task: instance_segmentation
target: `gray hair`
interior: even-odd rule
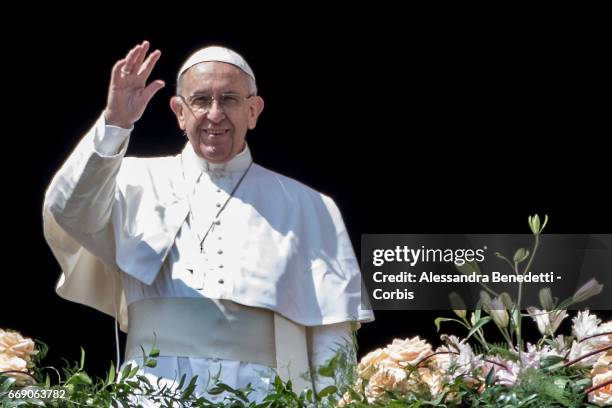
[[[249,75],[244,72],[242,72],[243,76],[246,77],[248,85],[249,93],[249,95],[257,95],[258,90],[257,87],[255,79]],[[181,95],[182,91],[182,84],[184,75],[189,71],[192,67],[181,73],[177,81],[176,88],[176,93],[177,95]]]

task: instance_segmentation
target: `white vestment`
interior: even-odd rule
[[[88,305],[117,318],[123,331],[128,331],[127,306],[132,302],[153,297],[208,297],[271,310],[293,336],[300,336],[299,327],[309,327],[314,333],[322,327],[348,322],[373,321],[372,311],[361,308],[361,276],[350,241],[339,211],[330,198],[294,180],[253,163],[233,197],[228,197],[251,160],[248,148],[222,168],[199,160],[188,143],[181,155],[156,158],[124,158],[128,142],[122,143],[116,154],[100,153],[101,143],[126,131],[106,125],[102,116],[85,136],[55,176],[46,194],[43,215],[46,239],[63,269],[55,291],[66,299]],[[215,360],[169,357],[159,363],[161,373],[185,372],[189,374],[205,373],[218,365]],[[253,363],[235,362],[233,372],[228,361],[222,369],[237,377],[253,378],[253,372],[266,367],[255,367]],[[211,223],[214,223],[200,253],[199,242]]]

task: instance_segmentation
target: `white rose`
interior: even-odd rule
[[[383,367],[370,378],[365,390],[366,397],[370,403],[377,401],[386,394],[387,391],[402,391],[404,387],[404,383],[407,378],[407,374],[405,370],[401,368]]]
[[[27,362],[31,361],[31,356],[36,354],[39,352],[35,348],[35,344],[30,338],[25,338],[18,333],[11,331],[7,331],[0,329],[0,355],[5,354],[9,356],[14,356],[26,361]]]
[[[391,359],[398,363],[401,366],[414,365],[424,358],[432,353],[432,348],[430,344],[424,340],[421,340],[418,336],[411,339],[409,338],[404,340],[394,339],[392,343],[387,346],[387,351]]]
[[[0,353],[0,372],[12,371],[6,374],[16,379],[16,384],[22,386],[27,385],[32,383],[32,378],[28,375],[27,370],[27,365],[28,363],[24,360],[16,356],[8,355],[4,353]],[[25,374],[20,374],[17,372],[22,372]]]
[[[612,380],[612,370],[609,365],[612,356],[601,356],[605,361],[606,365],[602,365],[596,364],[592,371],[593,379],[593,386],[607,382]],[[612,403],[612,383],[597,389],[589,393],[588,401],[599,406],[610,406]]]
[[[4,353],[0,353],[0,372],[11,371],[26,371],[27,365],[26,361],[18,357],[9,355]]]
[[[365,355],[359,363],[357,367],[357,372],[360,378],[367,380],[377,371],[379,366],[391,366],[393,362],[390,359],[386,349],[379,348]]]

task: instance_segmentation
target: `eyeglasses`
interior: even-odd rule
[[[236,93],[225,93],[218,96],[214,96],[206,94],[195,94],[186,98],[182,95],[178,95],[187,105],[194,114],[203,114],[210,111],[213,105],[214,101],[216,101],[218,106],[226,112],[240,107],[243,102],[244,101],[254,96],[253,94],[245,97]]]

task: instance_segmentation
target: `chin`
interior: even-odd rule
[[[200,150],[200,157],[201,157],[212,163],[223,163],[228,161],[235,156],[230,149],[220,149],[215,152],[211,151],[210,147],[206,145],[206,147]]]

